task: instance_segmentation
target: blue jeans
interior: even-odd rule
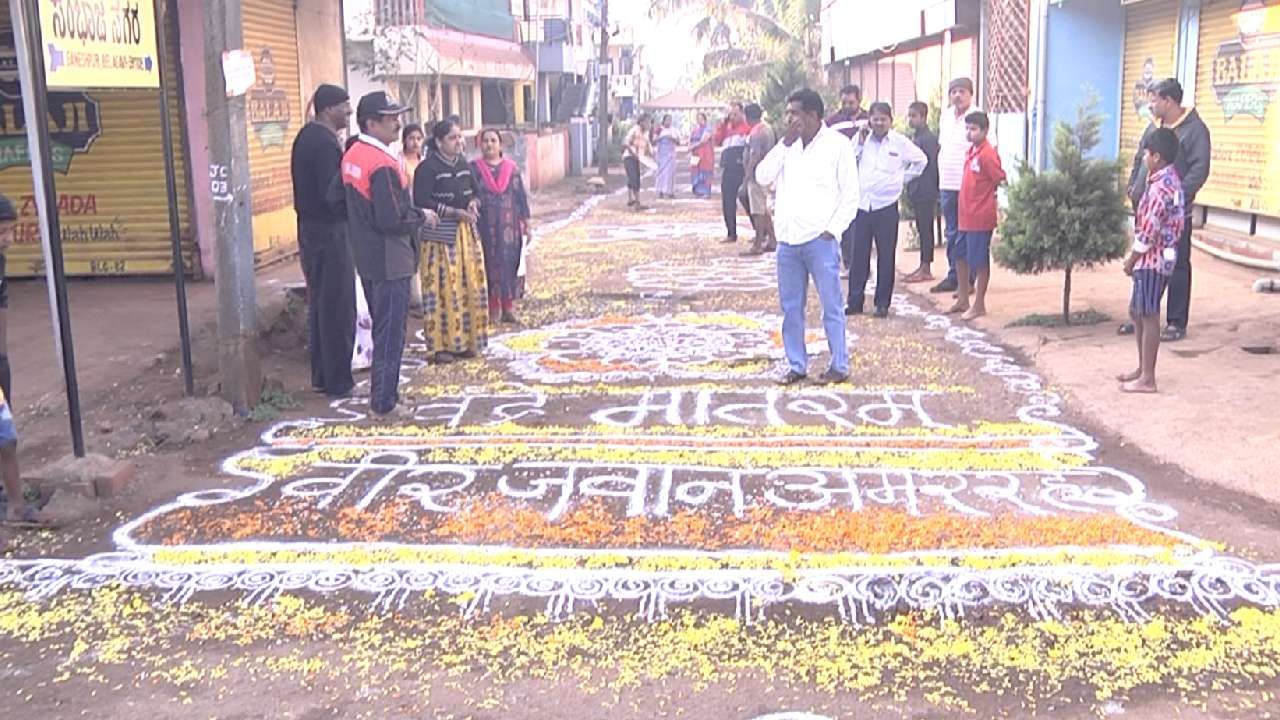
[[[808,280],[812,276],[821,303],[823,323],[831,355],[830,370],[847,375],[849,371],[849,357],[846,339],[843,293],[839,276],[841,258],[839,243],[836,239],[819,238],[799,245],[779,244],[776,254],[780,304],[783,315],[782,337],[789,368],[796,373],[807,374],[808,358],[805,337],[805,307],[808,291]]]
[[[374,344],[371,371],[370,407],[373,413],[380,415],[391,412],[399,402],[398,390],[403,352],[405,344],[411,277],[363,283],[373,325],[372,331]]]
[[[946,241],[946,252],[949,268],[945,282],[956,285],[957,281],[955,268],[958,227],[958,191],[942,190],[940,194],[940,205],[945,224],[944,233]]]

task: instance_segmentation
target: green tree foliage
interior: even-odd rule
[[[701,18],[694,28],[694,38],[704,49],[702,76],[696,89],[698,93],[712,96],[755,99],[760,96],[773,75],[791,73],[796,66],[803,69],[803,81],[791,86],[791,91],[804,87],[824,86],[818,26],[822,0],[650,0],[650,14],[660,19],[686,13],[695,13]]]
[[[1056,125],[1052,151],[1053,169],[1038,173],[1022,161],[1017,180],[1008,188],[1009,209],[1000,226],[1000,242],[993,255],[1000,264],[1020,274],[1035,274],[1060,270],[1064,272],[1062,307],[1064,324],[1071,322],[1070,305],[1072,271],[1079,267],[1087,268],[1121,258],[1127,250],[1127,213],[1119,182],[1121,165],[1116,161],[1088,157],[1089,152],[1099,144],[1102,117],[1096,110],[1097,96],[1090,96],[1079,106],[1075,123],[1060,122]]]

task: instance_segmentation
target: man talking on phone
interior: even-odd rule
[[[804,88],[789,97],[786,115],[787,133],[756,167],[756,179],[759,184],[776,186],[775,229],[778,242],[777,265],[780,304],[783,315],[782,337],[789,369],[779,382],[791,386],[806,379],[808,371],[805,307],[809,281],[812,277],[822,308],[823,323],[831,357],[829,366],[819,380],[824,384],[846,382],[849,376],[849,354],[846,340],[843,293],[839,277],[840,251],[838,239],[857,213],[859,198],[859,175],[853,144],[843,135],[825,125],[823,100],[816,92]]]

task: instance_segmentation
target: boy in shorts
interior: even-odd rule
[[[963,313],[962,318],[968,321],[986,314],[985,300],[990,280],[990,243],[997,224],[997,189],[1006,178],[998,153],[988,141],[989,119],[985,112],[975,111],[965,118],[968,139],[972,144],[966,156],[958,202],[958,230],[955,255],[958,284],[957,301],[947,313]],[[976,289],[970,289],[971,272],[976,280]],[[969,299],[971,290],[975,296],[971,307]]]
[[[1157,393],[1155,374],[1156,360],[1161,339],[1160,316],[1161,302],[1177,259],[1177,245],[1185,223],[1185,199],[1181,180],[1174,165],[1179,151],[1179,141],[1173,130],[1166,128],[1159,128],[1149,133],[1143,146],[1145,164],[1148,171],[1148,183],[1135,215],[1135,236],[1131,251],[1124,264],[1124,272],[1134,280],[1129,312],[1134,324],[1139,354],[1139,369],[1118,376],[1121,391],[1128,393]]]

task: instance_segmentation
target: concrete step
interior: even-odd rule
[[[1280,272],[1280,241],[1264,238],[1210,225],[1206,225],[1193,231],[1192,240],[1195,246],[1217,257],[1239,264],[1254,268],[1276,272]]]

